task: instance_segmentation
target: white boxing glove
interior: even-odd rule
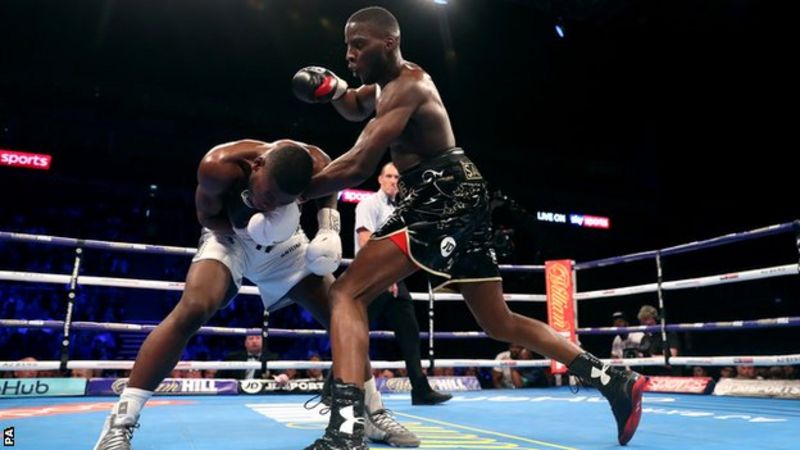
[[[300,224],[300,210],[299,206],[295,201],[287,205],[279,207],[267,214],[262,213],[258,213],[252,216],[248,222],[247,231],[250,237],[258,244],[265,246],[273,245],[287,240],[295,233]]]
[[[340,231],[340,216],[337,210],[330,208],[322,208],[317,215],[319,225],[319,229],[315,237],[308,245],[305,256],[306,263],[310,271],[315,274],[321,276],[332,273],[339,267],[342,257],[342,243],[339,235]]]

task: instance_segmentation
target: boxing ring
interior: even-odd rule
[[[606,401],[593,389],[583,388],[576,394],[566,387],[455,392],[452,401],[435,407],[411,406],[408,393],[383,394],[386,406],[393,410],[399,420],[422,439],[422,449],[587,449],[616,447],[614,422]],[[244,395],[157,395],[146,406],[132,444],[138,449],[299,449],[318,438],[328,417],[302,407],[309,395],[252,396]],[[642,422],[629,447],[654,449],[699,448],[796,449],[800,426],[800,400],[685,394],[660,392],[645,394]],[[797,252],[792,261],[766,267],[667,281],[663,280],[664,257],[782,234],[793,234],[795,250],[800,253],[800,220],[658,250],[574,264],[575,273],[640,261],[656,261],[656,283],[575,292],[577,306],[593,301],[643,294],[656,294],[661,312],[659,326],[577,328],[580,336],[614,335],[621,332],[652,331],[665,335],[669,331],[703,332],[798,327],[800,317],[746,317],[742,320],[667,324],[666,320],[671,292],[799,275]],[[0,240],[75,247],[75,260],[71,274],[59,274],[0,270],[0,281],[68,285],[65,320],[33,320],[22,318],[0,318],[0,326],[10,328],[63,330],[61,361],[0,361],[0,370],[131,369],[133,361],[82,361],[69,359],[69,336],[84,330],[148,333],[154,325],[72,321],[75,293],[79,287],[90,286],[181,291],[181,282],[81,275],[81,261],[88,249],[136,252],[152,255],[192,255],[196,249],[131,243],[99,241],[0,231]],[[0,398],[0,423],[6,434],[12,429],[15,447],[26,449],[65,449],[92,448],[115,397],[76,396],[68,397]],[[549,367],[549,360],[436,359],[433,346],[438,339],[485,339],[485,333],[473,331],[435,331],[433,302],[460,300],[459,294],[412,293],[413,299],[429,302],[428,331],[420,336],[428,341],[430,352],[423,366],[452,367]],[[605,360],[611,364],[634,366],[677,366],[800,365],[800,352],[774,355],[686,356]],[[330,362],[296,361],[242,362],[202,361],[180,361],[177,369],[259,369],[266,363],[270,369],[329,368]],[[233,335],[264,334],[270,337],[324,336],[325,331],[264,328],[202,327],[200,334]],[[546,302],[545,294],[505,294],[508,302]],[[543,272],[544,266],[502,266],[505,271]],[[402,368],[403,361],[373,361],[373,368]],[[394,334],[387,331],[372,331],[372,338],[388,338]],[[257,295],[255,287],[245,285],[239,294]]]

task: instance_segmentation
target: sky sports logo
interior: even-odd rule
[[[20,167],[30,169],[49,170],[51,165],[52,156],[47,154],[37,154],[0,149],[0,166]]]
[[[606,217],[586,215],[576,214],[570,214],[570,223],[577,226],[585,227],[589,228],[593,228],[610,229],[610,219]]]

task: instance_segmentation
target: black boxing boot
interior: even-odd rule
[[[642,411],[642,396],[647,378],[635,372],[631,372],[605,364],[593,355],[586,352],[579,355],[569,366],[569,372],[598,389],[609,402],[617,424],[618,432],[618,440],[621,445],[626,445],[633,436],[639,424]]]
[[[322,414],[327,414],[328,409],[331,406],[332,400],[333,368],[331,368],[324,380],[322,388],[320,393],[313,396],[304,403],[304,408],[308,410],[313,410],[321,404],[328,408],[324,408],[319,412]]]
[[[331,417],[324,436],[305,448],[305,450],[365,450],[369,449],[364,438],[364,415],[365,411],[364,400],[364,391],[353,384],[344,383],[339,379],[335,379],[331,385],[332,398],[331,407]]]
[[[424,375],[418,380],[413,380],[411,393],[412,405],[436,405],[447,401],[451,399],[452,395],[448,393],[441,393],[431,388],[427,379]]]
[[[330,407],[332,403],[332,399],[333,371],[333,367],[331,367],[324,381],[324,382],[321,394],[321,402],[326,406]]]

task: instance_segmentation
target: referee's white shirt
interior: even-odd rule
[[[359,230],[366,230],[373,234],[388,218],[394,210],[394,203],[390,202],[390,198],[381,190],[379,190],[358,203],[355,213],[354,238],[354,254],[358,252],[360,248],[358,237]]]

